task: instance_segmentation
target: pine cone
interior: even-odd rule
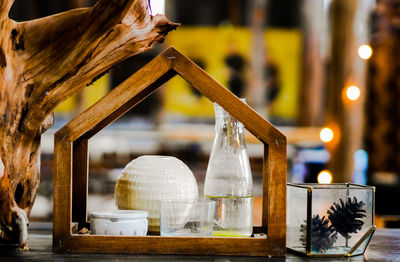
[[[357,233],[362,227],[364,223],[361,219],[366,217],[366,207],[363,201],[358,202],[355,196],[352,201],[349,197],[345,203],[341,198],[340,200],[340,204],[334,203],[327,212],[329,214],[328,218],[331,223],[330,227],[347,239],[351,238],[350,233]]]
[[[321,219],[318,215],[313,215],[311,223],[311,250],[315,252],[325,252],[332,247],[337,239],[337,234],[332,228],[328,227],[328,221],[324,215]],[[306,224],[302,224],[300,227],[300,230],[302,233],[300,240],[305,248],[306,242],[307,228]]]

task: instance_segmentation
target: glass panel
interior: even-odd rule
[[[299,252],[306,253],[306,238],[307,204],[307,188],[302,188],[288,185],[287,191],[288,189],[287,196],[288,196],[287,203],[287,247]]]
[[[371,231],[373,232],[367,232],[367,234],[369,234],[359,247],[350,255],[353,256],[359,255],[364,253],[373,235],[375,230]]]

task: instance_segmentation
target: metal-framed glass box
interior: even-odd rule
[[[288,183],[287,192],[287,246],[290,250],[304,254],[308,256],[350,256],[359,255],[364,253],[375,230],[374,218],[375,208],[375,188],[370,186],[366,186],[349,183],[337,184],[308,184]]]

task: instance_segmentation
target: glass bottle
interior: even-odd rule
[[[215,128],[216,133],[207,169],[204,188],[204,196],[209,199],[216,201],[216,208],[213,233],[213,236],[248,237],[252,234],[253,189],[251,170],[247,153],[244,135],[244,125],[233,117],[219,105],[214,102],[215,116],[216,121]]]

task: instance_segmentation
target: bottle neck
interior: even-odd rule
[[[246,146],[244,136],[244,128],[243,124],[232,116],[219,105],[215,104],[215,115],[216,123],[215,127],[216,135],[216,140],[218,140],[223,144],[232,148],[245,148]]]

